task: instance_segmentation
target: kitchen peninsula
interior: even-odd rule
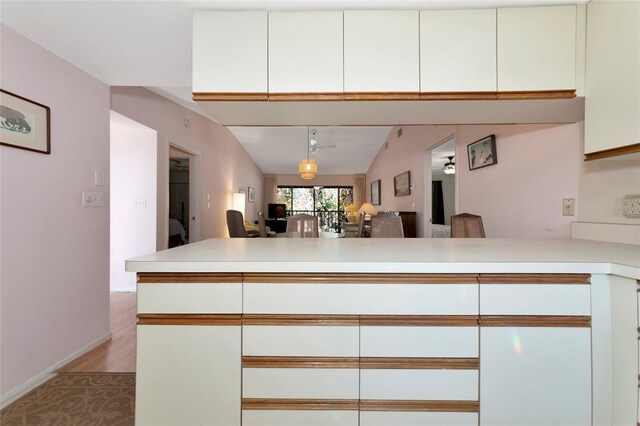
[[[450,239],[302,239],[213,239],[128,260],[126,270],[138,272],[138,332],[136,424],[287,425],[541,425],[631,424],[637,421],[638,381],[638,320],[636,280],[640,279],[640,247],[580,240]]]

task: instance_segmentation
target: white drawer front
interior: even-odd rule
[[[478,315],[478,293],[476,284],[304,284],[244,284],[244,313],[312,314],[385,314],[426,315]]]
[[[361,356],[366,357],[464,357],[469,358],[478,357],[479,327],[414,327],[378,326],[363,326],[360,331],[361,341]]]
[[[242,313],[242,285],[238,283],[155,283],[151,284],[138,284],[138,313],[184,313],[188,314],[227,313]]]
[[[243,355],[252,356],[322,356],[359,357],[359,328],[355,326],[243,326]]]
[[[242,413],[242,425],[245,426],[346,426],[358,426],[358,411],[340,411],[328,410],[324,411],[300,410],[244,410]]]
[[[478,413],[451,413],[429,412],[405,412],[365,411],[360,413],[360,426],[457,426],[478,426]]]
[[[359,369],[294,368],[244,368],[242,380],[244,398],[285,398],[304,399],[308,398],[323,399],[358,399],[359,389]]]
[[[480,315],[575,315],[590,316],[590,285],[565,284],[480,284]]]
[[[445,370],[363,369],[361,373],[361,399],[387,399],[410,400],[478,400],[478,370]]]

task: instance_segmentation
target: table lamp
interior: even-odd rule
[[[365,220],[369,220],[371,219],[371,215],[373,215],[377,214],[377,210],[376,209],[372,204],[368,203],[364,203],[357,212],[360,213],[364,212],[365,214]]]
[[[347,222],[356,222],[357,220],[356,211],[357,213],[357,207],[353,204],[349,204],[345,209],[345,210],[347,217]]]

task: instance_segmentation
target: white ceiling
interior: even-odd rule
[[[392,127],[360,127],[346,126],[336,127],[310,126],[317,131],[316,138],[319,147],[324,147],[335,144],[335,148],[320,148],[317,153],[312,155],[318,164],[319,174],[326,175],[366,173],[375,156],[386,139]],[[227,127],[246,149],[263,172],[267,174],[298,174],[298,165],[307,155],[308,129],[305,125],[300,127]]]
[[[89,0],[67,1],[14,1],[0,0],[0,22],[8,26],[109,85],[142,86],[224,125],[305,126],[311,123],[328,126],[344,125],[449,124],[477,122],[574,122],[583,119],[583,99],[549,102],[543,101],[517,101],[477,103],[431,102],[256,103],[250,104],[239,102],[197,104],[191,100],[192,13],[196,10],[337,10],[360,9],[406,9],[413,10],[555,5],[584,3],[589,0],[353,0],[347,1],[325,0],[254,1],[250,0],[168,1],[97,1]],[[317,159],[322,174],[365,173],[391,127],[323,127],[321,131],[339,147],[319,152]],[[296,165],[304,154],[306,128],[234,128],[230,128],[265,173],[296,173]]]

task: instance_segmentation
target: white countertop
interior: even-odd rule
[[[126,260],[126,270],[133,272],[330,272],[357,273],[382,272],[421,273],[593,273],[614,274],[640,280],[640,246],[570,239],[350,239],[313,239],[259,238],[241,239],[215,238]]]

